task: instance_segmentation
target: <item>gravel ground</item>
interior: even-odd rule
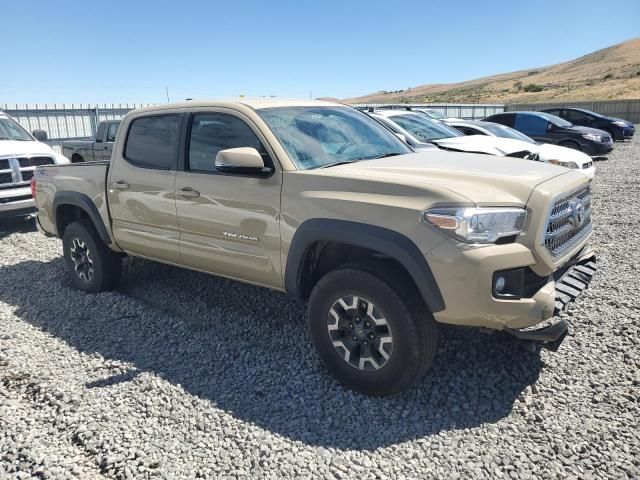
[[[343,390],[328,376],[312,350],[306,330],[304,307],[279,293],[140,260],[127,262],[123,282],[116,292],[89,296],[72,289],[64,276],[60,242],[37,234],[30,222],[0,223],[0,478],[361,478],[640,478],[640,355],[639,351],[640,239],[638,224],[640,173],[640,137],[632,142],[618,143],[610,159],[598,162],[595,186],[595,245],[599,254],[600,272],[568,316],[573,328],[558,353],[528,353],[508,337],[485,335],[473,330],[446,329],[435,367],[415,389],[393,398],[372,399]]]

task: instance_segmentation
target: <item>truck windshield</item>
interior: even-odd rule
[[[332,166],[339,164],[403,154],[412,153],[412,150],[408,147],[386,128],[360,111],[349,107],[328,107],[304,106],[302,107],[279,107],[259,109],[258,113],[275,135],[298,168],[302,170]]]
[[[427,142],[448,138],[461,136],[463,134],[441,122],[428,119],[428,118],[414,114],[410,115],[395,115],[390,118],[401,127],[415,137],[420,141]]]
[[[29,133],[10,117],[0,116],[0,140],[30,141],[34,140]]]

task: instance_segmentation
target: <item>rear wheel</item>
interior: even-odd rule
[[[65,230],[63,237],[63,250],[66,268],[71,280],[78,289],[93,293],[113,289],[119,281],[121,274],[121,257],[106,246],[91,223],[87,221],[72,222]]]
[[[415,307],[419,302],[403,299],[401,295],[377,275],[357,268],[345,267],[333,271],[324,276],[315,287],[309,300],[308,315],[312,341],[323,363],[339,382],[352,389],[370,395],[388,395],[404,390],[416,382],[433,363],[437,349],[438,337],[437,325],[427,310]]]

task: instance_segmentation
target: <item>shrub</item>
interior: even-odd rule
[[[520,92],[522,89],[522,82],[520,81],[518,81],[514,83],[514,86],[517,92]]]
[[[523,90],[526,92],[539,92],[544,90],[544,86],[536,84],[528,84],[524,86]]]

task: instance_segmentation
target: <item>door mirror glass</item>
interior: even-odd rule
[[[225,173],[251,175],[269,175],[274,170],[266,167],[264,161],[261,155],[255,148],[247,147],[241,147],[222,150],[218,152],[215,158],[215,166],[218,171]]]
[[[554,124],[549,122],[548,124],[547,122],[547,131],[551,131],[553,130],[555,126]]]
[[[47,141],[48,137],[47,132],[43,130],[35,130],[31,133],[38,141],[43,142]]]

